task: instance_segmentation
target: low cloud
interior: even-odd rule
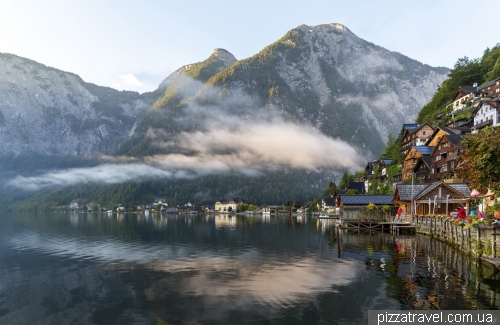
[[[133,158],[127,157],[102,157],[108,163],[97,167],[68,169],[63,171],[48,172],[40,176],[32,177],[19,176],[10,181],[10,185],[31,190],[37,190],[55,186],[63,186],[81,183],[100,182],[108,184],[140,180],[147,178],[189,178],[211,174],[237,174],[249,176],[259,176],[265,172],[286,168],[314,171],[342,169],[359,170],[364,159],[359,155],[356,149],[340,139],[334,139],[322,133],[306,121],[299,121],[283,112],[268,107],[259,109],[260,100],[239,90],[221,99],[217,88],[205,88],[204,105],[199,105],[196,100],[189,101],[181,114],[175,118],[176,127],[185,130],[172,137],[166,129],[150,129],[147,133],[153,144],[167,152],[173,153]],[[140,83],[132,74],[120,76],[125,82]],[[248,105],[255,107],[250,110]]]
[[[112,184],[143,179],[149,177],[159,177],[161,178],[176,177],[176,173],[174,173],[143,164],[106,164],[88,168],[76,168],[59,171],[49,172],[40,176],[28,177],[18,176],[11,180],[8,184],[20,188],[28,190],[38,190],[55,186],[66,186],[78,184],[96,182]]]
[[[226,172],[238,170],[247,173],[255,173],[260,170],[269,170],[284,167],[316,171],[322,168],[359,168],[360,157],[354,148],[343,141],[330,138],[311,127],[283,121],[275,122],[251,123],[241,125],[237,128],[221,125],[220,127],[191,133],[185,132],[180,134],[176,142],[156,142],[157,146],[166,147],[177,146],[195,153],[189,156],[181,155],[159,155],[145,158],[148,163],[155,164],[168,169],[186,167],[197,170],[220,172]],[[157,136],[150,130],[151,137],[156,140]]]

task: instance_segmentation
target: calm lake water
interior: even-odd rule
[[[500,309],[500,275],[490,265],[478,264],[446,245],[425,236],[396,236],[374,232],[340,231],[331,221],[297,217],[229,216],[190,216],[168,215],[146,217],[139,214],[0,214],[0,324],[366,324],[369,309]]]

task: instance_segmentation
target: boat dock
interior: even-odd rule
[[[411,223],[407,222],[401,222],[379,221],[375,221],[353,220],[347,221],[342,221],[339,226],[340,229],[347,229],[358,230],[362,229],[371,230],[390,230],[388,231],[399,233],[403,231],[411,232],[415,232],[415,226],[411,225]]]

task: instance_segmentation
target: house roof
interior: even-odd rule
[[[416,128],[418,127],[418,123],[405,123],[407,124],[403,124],[403,130],[407,130]]]
[[[429,184],[397,184],[396,186],[396,190],[394,196],[395,197],[397,193],[399,196],[400,200],[405,201],[410,201],[415,197],[422,191],[426,189]]]
[[[367,205],[370,203],[377,205],[393,205],[393,195],[341,195],[340,197],[343,205]]]
[[[495,82],[499,79],[500,79],[500,78],[495,78],[497,79],[495,79],[484,84],[476,88],[479,90],[482,90],[495,84]]]
[[[453,188],[464,195],[465,196],[469,197],[471,193],[471,192],[467,184],[465,183],[451,183],[447,185]]]
[[[471,92],[475,92],[477,91],[479,87],[469,86],[461,86],[458,88],[460,88],[465,91],[471,93]]]
[[[419,131],[421,129],[425,126],[427,125],[428,126],[433,130],[435,129],[427,122],[426,122],[422,124],[417,126],[416,128],[412,129],[411,129],[410,133],[412,134]]]
[[[432,161],[432,157],[430,156],[422,156],[417,162],[414,167],[413,170],[415,172],[418,170],[420,165],[424,164],[430,169],[431,169]]]
[[[322,200],[326,206],[334,206],[336,205],[335,198],[333,197],[327,196],[329,197],[324,197]]]
[[[412,148],[416,150],[421,153],[421,154],[425,156],[426,155],[431,155],[435,148],[435,146],[413,146]]]
[[[478,110],[482,108],[482,105],[480,104],[487,104],[497,109],[500,107],[499,102],[500,104],[500,99],[493,99],[489,100],[482,100],[472,112],[471,115],[473,117],[475,116]]]
[[[407,131],[418,127],[418,123],[405,123],[405,125],[404,123],[400,132],[401,135],[405,135],[403,134]]]
[[[438,186],[448,187],[446,184],[440,181],[439,181],[428,184],[427,184],[428,186],[416,195],[415,198],[416,199],[422,198],[422,197],[431,192],[436,188],[440,187]],[[464,195],[463,194],[457,191],[453,188],[452,187],[453,191],[457,192],[462,195]]]
[[[365,186],[364,182],[350,182],[349,185],[350,190],[355,189],[359,191],[359,193],[364,193],[365,191]]]
[[[450,142],[455,146],[459,146],[459,145],[463,138],[461,135],[457,135],[457,134],[452,133],[445,136],[446,138]]]
[[[471,132],[470,128],[466,127],[454,127],[440,126],[435,129],[433,133],[428,139],[425,144],[426,145],[430,143],[435,137],[440,130],[447,134],[456,134],[461,135],[470,134]]]
[[[447,187],[466,197],[470,197],[470,190],[466,183],[446,183],[440,181],[429,184],[413,184],[415,185],[407,184],[396,184],[396,191],[394,197],[398,195],[400,200],[405,201],[412,201],[412,186],[413,188],[413,198],[418,198],[423,196],[439,186]]]

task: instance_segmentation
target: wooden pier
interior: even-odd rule
[[[340,222],[339,229],[355,229],[378,230],[383,230],[381,231],[388,230],[394,232],[400,233],[402,230],[411,232],[415,232],[415,226],[413,226],[408,222],[401,222],[379,221],[372,221],[352,220],[347,221]]]

